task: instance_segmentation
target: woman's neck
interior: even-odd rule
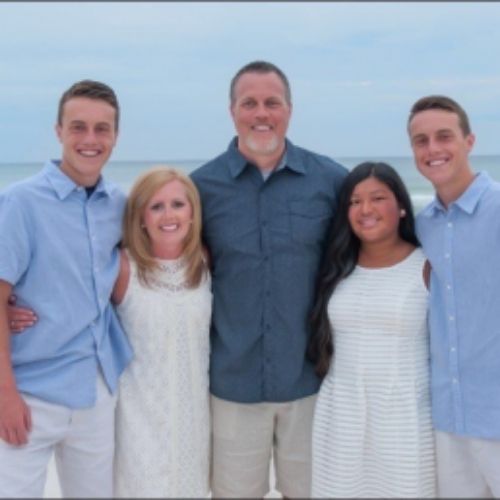
[[[389,267],[398,263],[405,259],[415,249],[415,245],[399,238],[395,241],[371,244],[362,242],[358,258],[358,265],[368,268],[378,268]]]

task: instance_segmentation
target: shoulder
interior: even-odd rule
[[[109,202],[110,203],[119,207],[124,207],[126,203],[127,197],[121,188],[115,183],[105,179],[103,179],[103,185],[108,198]]]
[[[20,181],[14,182],[7,187],[0,191],[0,198],[4,200],[20,200],[25,199],[29,200],[34,194],[43,192],[42,191],[47,185],[44,179],[39,173],[33,176]]]
[[[109,196],[115,200],[124,201],[126,200],[126,195],[120,187],[116,184],[107,180],[105,180],[105,185]]]
[[[348,169],[327,155],[320,154],[298,146],[292,145],[291,146],[293,154],[300,158],[306,167],[313,170],[313,171],[323,173],[324,175],[337,176],[343,179],[348,173]]]
[[[491,181],[487,185],[483,194],[481,197],[480,202],[482,206],[491,207],[497,208],[500,207],[500,183],[496,181]]]
[[[0,211],[2,215],[2,225],[10,221],[16,224],[22,219],[29,220],[34,220],[38,217],[43,217],[47,210],[40,210],[47,204],[46,201],[55,198],[39,175],[12,184],[0,192]],[[16,218],[11,218],[13,213]]]
[[[422,268],[427,260],[424,252],[422,248],[420,247],[416,247],[411,254],[411,257],[417,265],[418,266]]]
[[[225,152],[207,162],[194,170],[190,174],[190,176],[195,183],[196,184],[205,180],[207,180],[220,177],[222,173],[220,167],[227,164],[227,152]]]
[[[328,156],[316,153],[301,147],[290,145],[290,153],[291,161],[297,162],[304,171],[306,181],[318,184],[331,188],[334,192],[338,193],[348,172],[347,168],[342,165]]]

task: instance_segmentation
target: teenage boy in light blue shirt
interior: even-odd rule
[[[114,410],[118,377],[131,358],[131,350],[109,301],[119,264],[117,246],[121,236],[121,222],[125,201],[124,194],[101,178],[101,172],[115,145],[118,130],[119,108],[114,91],[102,83],[86,80],[71,86],[61,97],[56,131],[62,146],[62,161],[48,161],[39,174],[9,187],[0,194],[0,418],[0,497],[42,497],[48,461],[54,451],[63,497],[112,497],[112,465],[114,446]],[[11,337],[7,320],[7,303],[13,291],[19,305],[32,307],[39,314],[37,323],[21,335]]]
[[[492,181],[486,173],[473,173],[468,158],[475,142],[466,113],[458,103],[445,96],[428,96],[417,101],[412,107],[408,122],[408,129],[417,169],[433,184],[436,191],[436,199],[420,213],[417,219],[418,235],[432,267],[430,290],[429,319],[431,339],[431,373],[433,421],[436,431],[436,443],[439,495],[443,497],[500,497],[500,331],[499,324],[500,300],[500,184]]]

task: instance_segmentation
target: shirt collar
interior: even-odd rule
[[[483,193],[492,183],[490,176],[485,172],[480,172],[475,177],[473,181],[460,197],[449,205],[449,208],[456,206],[466,213],[472,214],[475,210]],[[435,216],[438,212],[446,212],[446,208],[436,195],[433,201],[422,211],[422,215],[429,217]]]
[[[61,161],[59,160],[48,160],[45,165],[43,172],[51,184],[60,199],[62,200],[69,196],[70,193],[81,188],[73,180],[62,171],[60,167]],[[94,193],[101,193],[109,197],[110,186],[101,176],[95,189]]]
[[[305,174],[305,169],[303,164],[300,159],[297,149],[288,139],[285,139],[285,153],[283,157],[280,161],[276,169],[277,170],[288,168],[300,174]],[[237,144],[238,138],[234,137],[230,143],[227,152],[229,169],[233,178],[238,177],[250,162],[244,157],[238,149]]]

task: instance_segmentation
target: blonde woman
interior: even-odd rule
[[[208,387],[209,331],[212,298],[210,290],[210,279],[200,236],[201,226],[201,208],[198,193],[189,177],[172,168],[158,167],[143,174],[133,186],[129,196],[124,219],[120,272],[113,294],[119,317],[133,347],[135,356],[120,381],[116,418],[115,497],[199,497],[208,495],[209,465],[209,398]]]

